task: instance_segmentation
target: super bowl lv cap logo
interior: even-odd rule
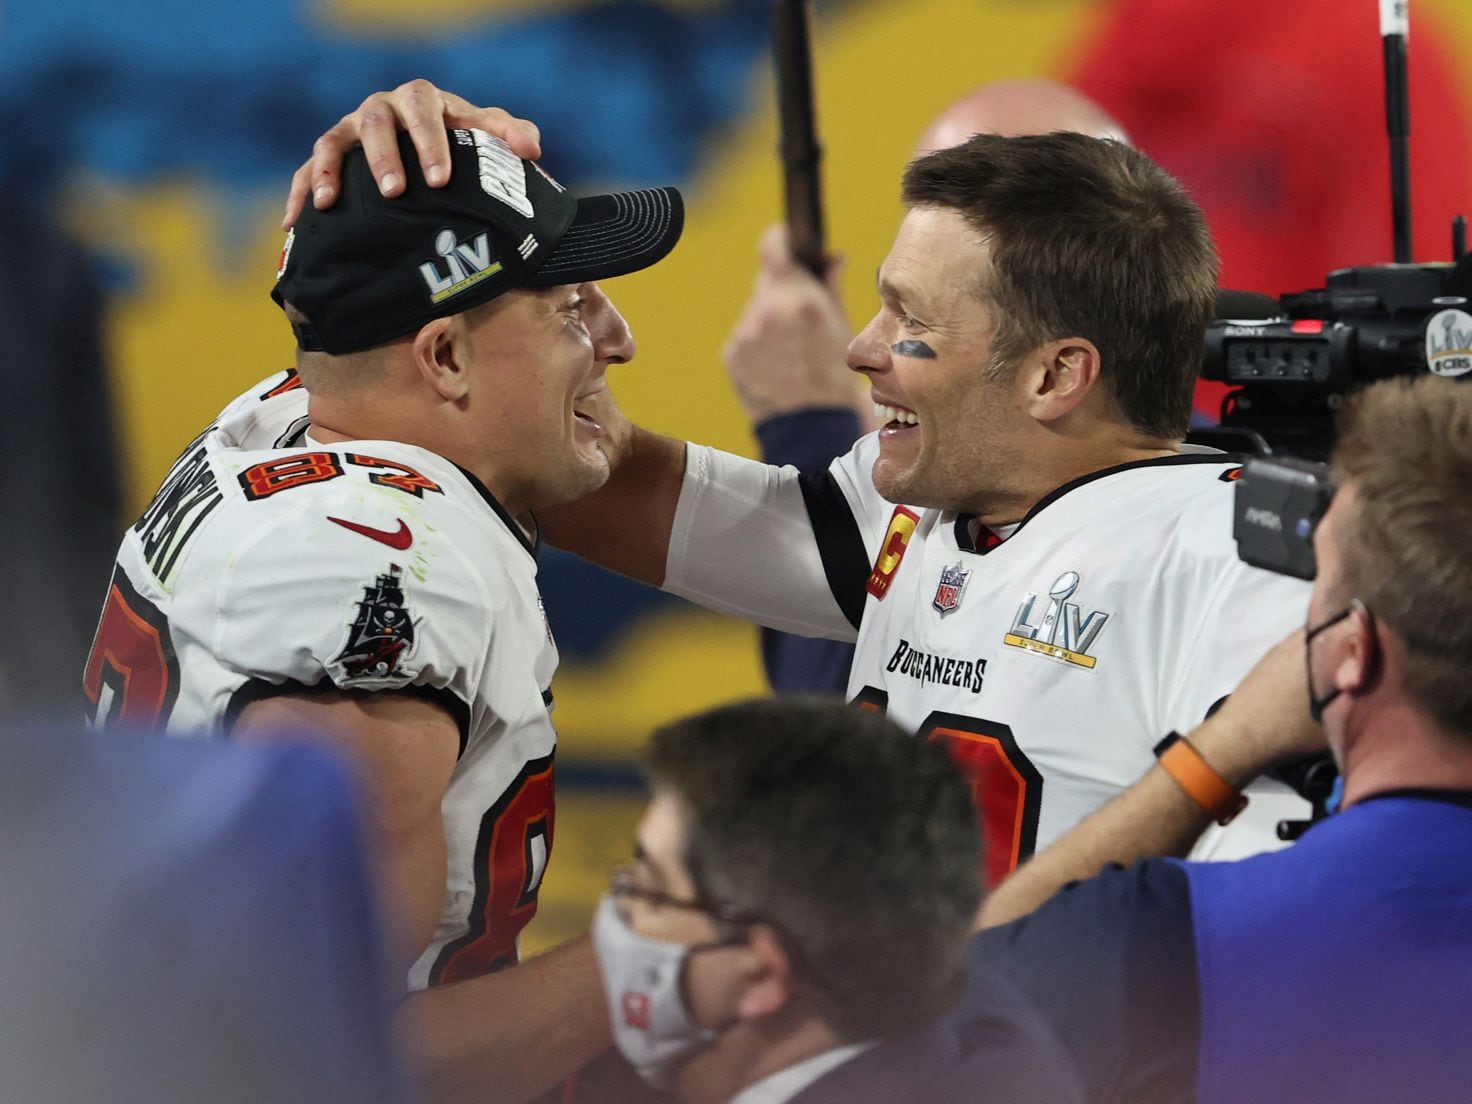
[[[420,264],[418,268],[429,290],[431,302],[438,304],[503,271],[503,262],[492,257],[489,229],[482,232],[469,241],[458,241],[452,229],[441,229],[435,237],[434,246],[438,259]],[[475,149],[479,185],[486,195],[503,203],[522,218],[535,221],[535,210],[528,189],[528,176],[523,163],[503,140],[477,129],[456,129],[449,132],[454,143]],[[516,253],[525,263],[541,245],[534,232],[529,231],[516,247]],[[559,194],[566,191],[547,174],[538,169],[542,178],[553,186]]]
[[[662,187],[576,199],[541,167],[518,157],[503,140],[481,130],[456,128],[447,132],[451,154],[451,180],[439,189],[425,183],[415,147],[406,134],[398,136],[407,185],[398,199],[382,197],[361,149],[345,157],[339,200],[324,212],[308,205],[284,251],[273,299],[302,313],[307,322],[292,321],[302,348],[341,354],[369,348],[408,334],[433,319],[467,310],[514,288],[573,284],[625,274],[653,264],[673,249],[683,227],[683,205],[677,190]]]

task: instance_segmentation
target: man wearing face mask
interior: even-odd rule
[[[1426,375],[1378,383],[1355,396],[1343,412],[1331,467],[1336,492],[1312,539],[1318,569],[1306,627],[1273,649],[1216,715],[1163,753],[1161,765],[1006,881],[986,903],[982,922],[992,925],[1034,912],[984,934],[973,948],[974,964],[1002,967],[1039,1005],[1080,1064],[1091,1099],[1334,1102],[1461,1099],[1472,1079],[1472,1053],[1461,1043],[1472,1001],[1472,575],[1472,506],[1464,490],[1472,479],[1472,387]],[[1233,863],[1201,864],[1152,857],[1128,869],[1103,864],[1183,852],[1208,821],[1231,811],[1241,785],[1273,761],[1322,748],[1324,735],[1344,778],[1341,811],[1315,825],[1289,850]]]
[[[1067,1102],[1081,1099],[1073,1068],[1037,1015],[1004,979],[992,975],[961,1004],[967,934],[978,900],[979,844],[967,788],[938,746],[913,740],[885,719],[815,698],[740,703],[674,723],[654,735],[647,760],[653,797],[638,827],[633,863],[617,871],[595,921],[594,934],[618,1048],[646,1080],[689,1104],[802,1104],[970,1100],[982,1085],[991,1101]]]

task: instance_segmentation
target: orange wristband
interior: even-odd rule
[[[1185,737],[1172,733],[1166,738],[1167,746],[1159,754],[1158,763],[1187,794],[1223,827],[1231,822],[1248,804],[1248,798],[1237,790],[1201,756]]]

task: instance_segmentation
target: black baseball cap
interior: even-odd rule
[[[443,188],[428,187],[411,140],[401,132],[399,143],[407,184],[400,197],[382,197],[360,147],[344,157],[338,201],[322,212],[308,204],[286,240],[272,297],[279,305],[292,304],[308,321],[293,324],[301,348],[343,354],[374,347],[413,332],[432,319],[460,313],[518,287],[545,287],[610,278],[646,268],[670,253],[683,229],[683,202],[677,189],[665,187],[575,198],[535,163],[518,158],[503,140],[477,129],[450,129],[451,177]]]

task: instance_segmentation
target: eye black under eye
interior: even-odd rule
[[[895,355],[919,359],[935,359],[937,354],[933,348],[925,342],[915,339],[906,339],[895,343],[891,347],[891,352]]]

